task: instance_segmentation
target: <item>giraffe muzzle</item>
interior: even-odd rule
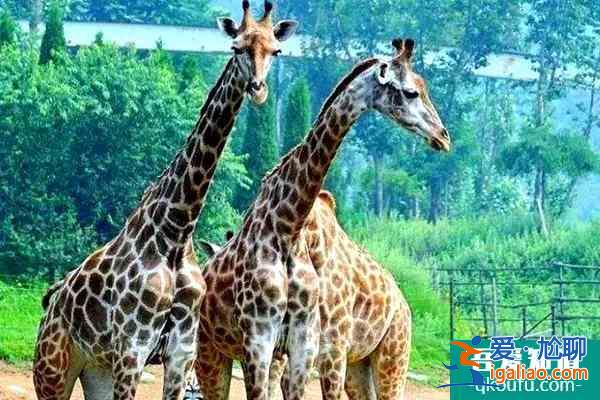
[[[247,87],[247,91],[248,95],[253,103],[259,105],[263,104],[266,100],[269,92],[267,84],[265,82],[261,82],[256,80],[253,80],[248,83]]]
[[[429,139],[429,143],[431,147],[435,150],[439,152],[450,152],[451,148],[451,140],[447,130],[443,128],[438,131]]]

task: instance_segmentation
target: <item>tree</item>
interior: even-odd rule
[[[537,212],[540,230],[547,235],[548,229],[546,218],[546,195],[548,184],[548,176],[551,165],[541,160],[548,159],[553,159],[556,155],[553,149],[542,144],[553,141],[548,130],[551,125],[548,120],[552,114],[549,103],[559,95],[564,88],[562,84],[565,78],[564,73],[569,63],[576,61],[579,48],[571,45],[585,40],[585,17],[589,11],[585,3],[575,2],[563,2],[552,0],[532,0],[528,21],[528,29],[526,37],[529,48],[536,49],[535,53],[530,57],[535,66],[538,75],[538,79],[533,89],[535,100],[529,125],[525,130],[539,138],[523,137],[522,142],[523,148],[532,150],[539,162],[533,166],[531,173],[534,177],[533,184],[532,210]],[[538,145],[531,147],[532,141]]]
[[[475,132],[469,119],[471,111],[477,110],[477,103],[469,95],[479,84],[472,71],[487,64],[487,56],[493,52],[505,51],[519,43],[514,39],[519,30],[519,0],[505,0],[494,2],[476,0],[467,2],[445,3],[438,9],[434,7],[416,10],[415,36],[419,45],[420,39],[424,41],[417,54],[415,62],[418,70],[422,72],[429,81],[434,101],[452,137],[455,148],[448,157],[428,152],[426,157],[427,183],[429,194],[428,218],[432,223],[448,213],[452,199],[452,192],[460,192],[462,185],[470,183],[469,177],[464,175],[481,149],[474,137]],[[435,44],[447,43],[451,48],[446,57],[441,57],[432,64],[425,63],[424,54],[431,48],[435,49]],[[440,18],[444,19],[444,14],[446,20],[452,20],[451,25],[440,24]],[[419,7],[430,1],[419,1],[415,6]],[[433,29],[434,37],[430,31],[432,26],[438,27]]]
[[[14,44],[15,40],[17,28],[15,23],[10,14],[7,10],[0,10],[0,47],[9,44]]]
[[[241,153],[247,157],[244,163],[250,179],[251,183],[248,188],[241,188],[237,195],[236,204],[237,209],[241,211],[246,209],[250,205],[256,194],[261,181],[265,174],[274,167],[278,160],[277,142],[275,134],[275,101],[274,96],[269,96],[267,102],[261,106],[249,105],[247,109],[247,114],[245,124],[245,130],[241,147]]]
[[[543,171],[542,189],[534,194],[542,197],[543,203],[539,202],[537,204],[540,220],[543,225],[540,227],[544,233],[548,233],[548,228],[545,214],[547,207],[548,183],[552,178],[556,178],[562,175],[569,178],[578,178],[597,170],[599,165],[598,157],[593,151],[584,137],[570,133],[557,134],[548,121],[540,127],[531,122],[525,125],[518,141],[506,147],[501,156],[501,165],[513,175],[526,177],[534,174],[536,186],[539,182],[539,171]],[[560,213],[566,209],[564,205],[571,199],[565,198],[566,191],[560,190],[560,197],[555,200],[554,208]]]
[[[37,34],[39,25],[41,24],[42,16],[43,0],[31,0],[31,6],[29,22],[30,32]]]
[[[183,59],[181,66],[180,79],[180,91],[182,92],[189,86],[197,79],[201,79],[201,75],[199,71],[198,61],[194,56],[190,55],[186,55]]]
[[[282,142],[282,154],[286,154],[291,149],[301,142],[307,134],[311,127],[311,105],[310,90],[306,78],[302,77],[295,80],[289,91],[288,98],[283,117],[284,119],[283,123],[284,127]]]
[[[593,129],[600,127],[600,114],[597,109],[600,104],[600,8],[594,5],[593,0],[586,0],[587,12],[585,18],[585,24],[588,28],[584,34],[583,39],[579,44],[580,50],[575,55],[579,73],[575,77],[577,84],[577,88],[585,92],[586,97],[577,106],[578,110],[584,115],[582,127],[580,127],[582,136],[589,142],[591,142]],[[576,178],[573,178],[568,186],[569,193],[573,192],[577,182]]]
[[[55,0],[49,6],[46,22],[46,28],[42,40],[40,51],[40,56],[39,60],[40,64],[45,64],[56,61],[56,54],[66,49],[66,43],[63,24],[64,10],[59,1]]]
[[[213,26],[216,15],[208,0],[156,0],[152,1],[136,0],[72,0],[70,6],[69,19],[81,21],[120,22],[166,24],[200,26]]]
[[[26,46],[4,46],[0,48],[0,182],[0,268],[3,272],[42,274],[52,277],[79,263],[90,250],[114,237],[138,202],[144,190],[168,165],[193,127],[201,104],[206,95],[206,84],[197,76],[181,93],[178,77],[169,63],[163,62],[158,51],[143,57],[133,50],[124,51],[109,44],[81,48],[76,55],[63,57],[60,64],[38,65],[35,51]],[[200,222],[203,237],[215,240],[238,222],[240,217],[233,207],[233,196],[240,186],[249,184],[242,159],[226,149],[206,209]]]
[[[384,175],[386,158],[398,145],[398,141],[402,131],[391,124],[393,123],[373,113],[362,118],[356,128],[356,134],[353,140],[357,141],[365,152],[366,156],[373,167],[373,176],[374,182],[372,194],[374,209],[377,216],[382,217],[385,209],[384,200]]]

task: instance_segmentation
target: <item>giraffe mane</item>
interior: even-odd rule
[[[331,106],[335,100],[350,84],[354,79],[380,61],[375,58],[370,58],[359,63],[340,81],[333,91],[328,97],[323,105],[319,114],[316,120],[317,121],[323,117],[325,113]],[[303,143],[299,143],[287,153],[275,167],[264,176],[261,182],[263,182],[271,177],[278,172],[281,168]],[[316,121],[313,125],[316,125]]]
[[[335,100],[350,84],[356,78],[365,71],[375,65],[379,60],[375,58],[370,58],[359,63],[340,81],[334,90],[329,96],[324,103],[318,116],[318,119],[322,118],[325,113],[331,106]]]

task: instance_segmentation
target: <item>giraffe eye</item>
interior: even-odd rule
[[[232,46],[232,49],[236,55],[240,55],[244,53],[244,50],[236,47],[234,46]]]
[[[418,97],[419,97],[419,92],[413,89],[403,89],[402,91],[404,95],[407,99],[414,99]]]

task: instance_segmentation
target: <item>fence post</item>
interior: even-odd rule
[[[561,334],[563,337],[565,334],[565,320],[561,317],[564,316],[564,308],[563,304],[565,296],[564,279],[564,274],[563,267],[562,263],[560,264],[559,265],[559,314],[561,318]]]
[[[497,335],[498,322],[497,317],[497,294],[496,279],[494,275],[492,278],[492,332],[493,336]]]
[[[552,335],[553,337],[556,333],[556,318],[555,320],[556,314],[556,308],[555,304],[552,304],[551,307],[551,321]]]
[[[486,337],[489,336],[488,328],[487,313],[487,308],[485,304],[485,291],[484,286],[483,271],[481,270],[479,271],[480,291],[480,299],[482,316],[484,328],[484,332]]]
[[[526,307],[523,307],[522,310],[522,337],[524,340],[527,333],[527,312]]]
[[[450,324],[450,341],[454,341],[454,280],[455,279],[451,278],[449,284],[450,282],[449,289],[449,300],[450,306],[449,304],[450,320],[449,318]]]

